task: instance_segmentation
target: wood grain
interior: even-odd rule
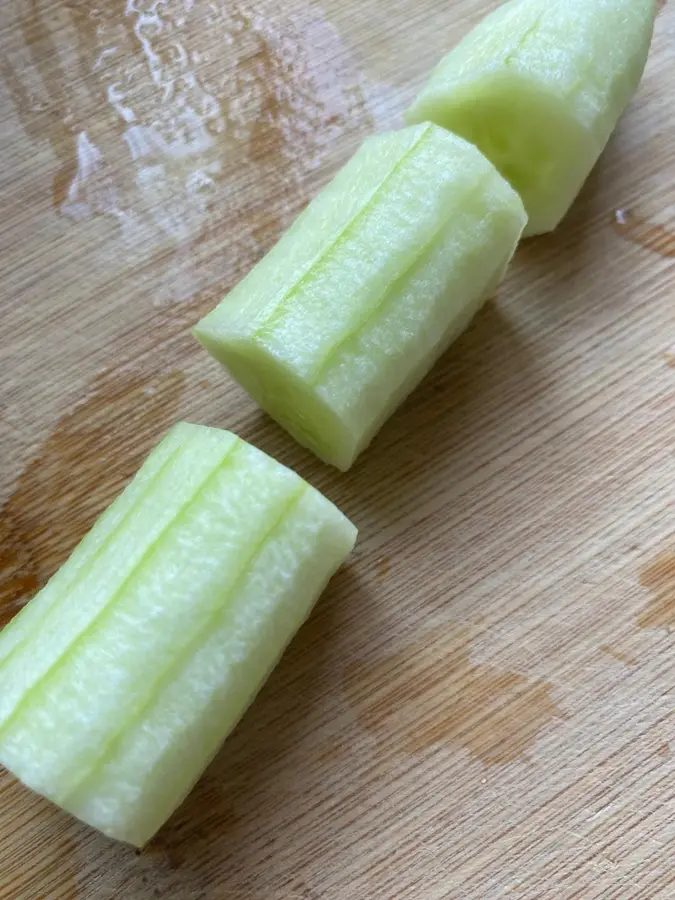
[[[143,854],[113,845],[0,774],[0,897],[4,900],[446,900],[573,900],[655,900],[675,897],[674,676],[675,560],[675,315],[673,311],[675,8],[663,3],[643,87],[570,215],[556,234],[524,243],[502,289],[346,476],[321,465],[270,422],[197,346],[188,330],[263,253],[368,132],[401,124],[401,112],[439,56],[494,4],[488,0],[357,2],[353,0],[235,2],[26,0],[0,9],[0,328],[0,448],[0,622],[5,622],[51,574],[170,424],[180,417],[233,429],[311,480],[354,518],[363,535],[353,561],[335,580],[255,704],[186,803]]]

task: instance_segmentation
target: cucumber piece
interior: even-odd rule
[[[0,761],[27,785],[111,836],[140,846],[146,842],[182,800],[259,689],[328,580],[354,546],[356,530],[333,505],[293,473],[233,435],[213,429],[180,424],[169,435],[52,581],[58,581],[50,607],[40,620],[27,611],[42,604],[40,593],[21,614],[30,624],[0,664],[3,718],[0,723]],[[12,632],[0,632],[0,652]]]
[[[72,580],[68,572],[56,573],[58,596],[42,620],[36,623],[44,636],[37,654],[33,641],[24,641],[5,656],[0,663],[0,729],[5,728],[30,689],[43,679],[75,641],[95,622],[97,618],[125,589],[140,563],[150,554],[165,531],[173,526],[186,506],[233,449],[237,441],[236,436],[209,430],[199,441],[199,452],[189,452],[194,442],[186,440],[176,453],[171,454],[118,529],[110,535],[98,553],[94,553]],[[29,610],[33,603],[43,605],[40,594],[20,613],[20,617],[31,616]],[[45,590],[52,590],[50,581]]]
[[[395,407],[404,399],[498,283],[515,249],[526,220],[521,200],[496,170],[471,144],[431,124],[369,138],[333,182],[316,198],[266,258],[194,329],[198,341],[233,374],[254,399],[301,443],[342,470],[348,469]]]
[[[114,534],[145,494],[157,475],[181,447],[193,426],[179,422],[163,441],[152,451],[135,477],[125,490],[105,511],[70,556],[68,566],[64,566],[52,577],[47,585],[11,621],[3,630],[0,645],[0,663],[31,635],[36,626],[63,594],[70,588],[77,576],[101,551],[112,534]]]
[[[271,535],[242,581],[237,603],[223,606],[208,632],[175,667],[142,716],[119,735],[105,763],[77,788],[65,805],[72,813],[133,844],[142,845],[172,812],[178,797],[183,798],[219,748],[223,735],[223,723],[237,722],[276,663],[285,644],[310,611],[311,599],[322,591],[329,573],[351,550],[355,533],[344,522],[336,522],[336,511],[317,491],[306,491]],[[173,785],[167,794],[166,783]]]
[[[565,215],[604,148],[619,119],[637,89],[648,56],[656,10],[656,0],[511,0],[493,11],[443,59],[406,115],[407,123],[432,121],[476,144],[522,197],[529,219],[526,236],[553,230]]]

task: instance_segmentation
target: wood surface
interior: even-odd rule
[[[190,337],[189,329],[268,249],[316,190],[373,130],[395,126],[435,60],[494,4],[485,0],[321,0],[99,0],[7,0],[0,6],[0,502],[0,619],[5,623],[57,567],[172,422],[184,418],[234,430],[298,471],[343,508],[362,530],[355,558],[336,578],[249,713],[182,808],[143,854],[109,842],[0,774],[0,897],[4,900],[487,900],[515,897],[530,900],[654,900],[675,897],[675,749],[673,693],[675,670],[675,285],[675,6],[662,5],[644,84],[570,215],[556,234],[524,243],[498,296],[389,423],[352,471],[345,476],[318,463],[261,413]]]

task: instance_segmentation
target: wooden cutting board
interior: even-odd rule
[[[356,557],[335,579],[260,697],[183,807],[143,854],[105,840],[0,774],[0,896],[5,900],[489,900],[493,898],[631,900],[675,897],[675,637],[675,266],[675,6],[662,5],[644,85],[573,211],[556,234],[524,243],[499,295],[390,422],[352,472],[343,475],[320,464],[262,414],[194,342],[188,329],[265,253],[318,188],[372,130],[393,127],[437,58],[494,4],[488,0],[360,0],[125,0],[26,0],[2,3],[0,14],[0,454],[0,622],[5,623],[57,567],[172,422],[182,418],[230,428],[294,468],[340,505],[362,530]]]

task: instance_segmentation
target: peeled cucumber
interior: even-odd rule
[[[348,469],[398,404],[406,397],[499,283],[527,221],[521,200],[486,158],[470,144],[430,123],[367,139],[353,158],[314,200],[272,250],[213,312],[196,325],[195,334],[204,347],[231,372],[256,401],[302,444],[343,471]]]
[[[228,432],[181,423],[159,444],[130,485],[99,520],[62,568],[0,635],[0,762],[30,787],[109,836],[140,846],[147,842],[186,795],[257,692],[327,582],[353,548],[357,530],[328,500],[290,471]]]
[[[530,219],[525,234],[537,234],[553,230],[564,216],[601,153],[619,119],[637,89],[648,56],[656,10],[656,0],[511,0],[494,10],[443,59],[405,117],[410,124],[431,120],[474,143],[494,164],[521,196]]]

